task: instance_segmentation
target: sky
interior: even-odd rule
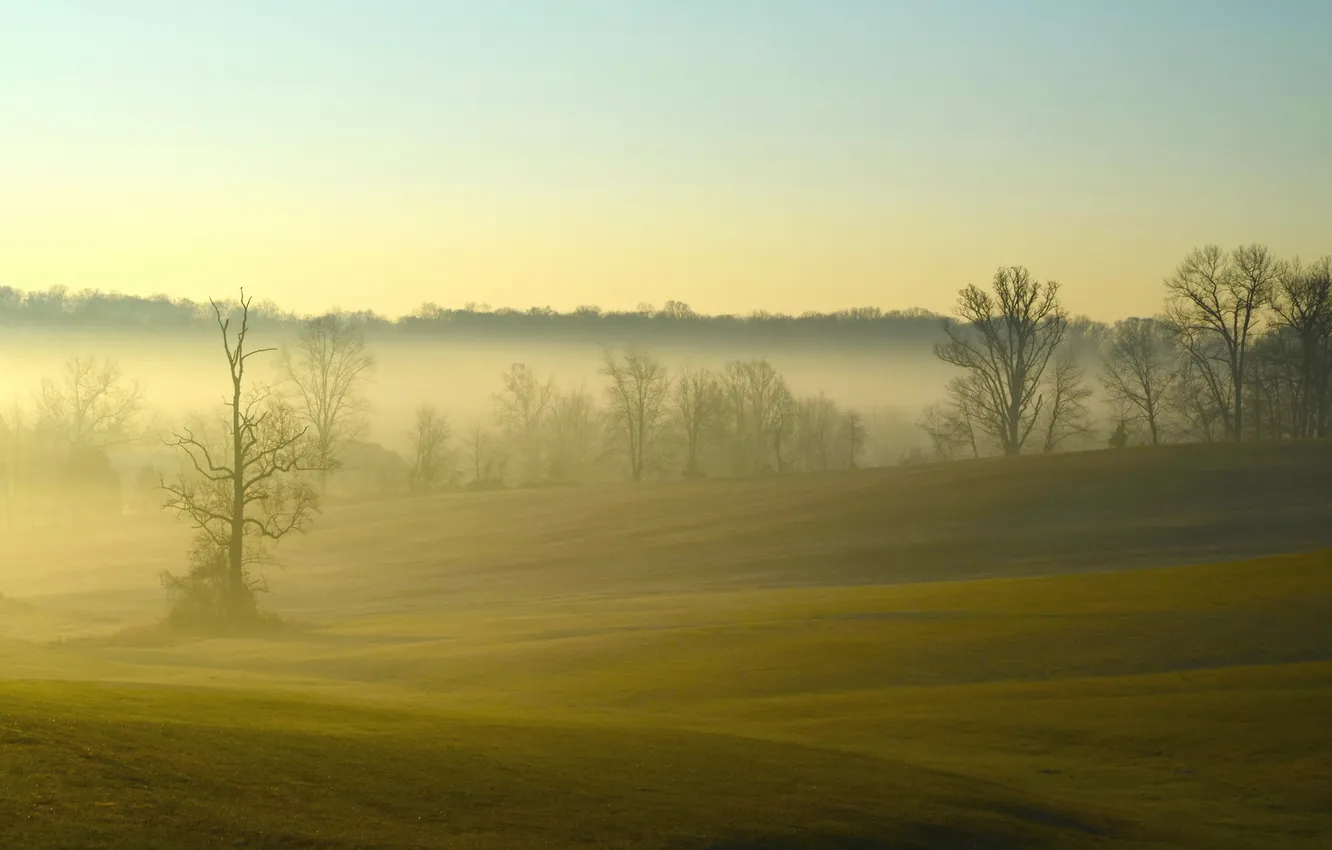
[[[1195,245],[1262,242],[1284,256],[1332,254],[1332,4],[1323,0],[971,0],[488,0],[318,0],[121,0],[114,2],[0,0],[0,284],[31,290],[55,286],[201,298],[247,291],[303,313],[338,307],[401,315],[423,304],[630,308],[675,298],[705,312],[832,310],[852,306],[950,308],[961,286],[987,282],[998,265],[1025,264],[1039,278],[1060,281],[1069,309],[1107,320],[1157,311],[1164,278]]]

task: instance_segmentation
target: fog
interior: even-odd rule
[[[861,410],[884,422],[886,440],[867,445],[870,465],[894,464],[903,451],[921,442],[911,425],[922,407],[941,398],[943,386],[955,370],[932,357],[928,342],[917,350],[839,348],[835,340],[820,346],[693,345],[679,342],[643,345],[629,339],[618,345],[582,342],[513,339],[423,340],[384,334],[367,339],[375,365],[361,390],[371,406],[364,438],[405,453],[415,410],[422,404],[436,405],[459,430],[491,419],[494,409],[492,395],[501,389],[501,376],[513,363],[523,363],[561,389],[588,391],[601,403],[606,381],[600,373],[607,349],[621,352],[638,347],[660,360],[671,371],[704,368],[719,370],[730,361],[766,359],[784,378],[795,396],[826,394],[843,406]],[[216,413],[228,387],[224,355],[216,328],[201,326],[188,332],[118,334],[114,332],[79,333],[11,330],[0,347],[0,405],[6,412],[30,406],[44,379],[58,379],[67,360],[78,355],[106,358],[120,367],[125,380],[140,384],[146,405],[165,427],[189,414]],[[280,386],[285,380],[277,356],[261,359],[252,373],[256,379]],[[253,335],[256,344],[272,348],[290,344],[296,331],[287,328]]]
[[[255,322],[245,340],[244,388],[279,387],[272,397],[241,395],[239,430],[229,432],[234,371],[216,324],[120,331],[0,326],[0,671],[0,845],[28,846],[34,822],[47,847],[101,846],[104,836],[172,836],[163,846],[218,843],[285,846],[337,839],[362,847],[494,846],[765,847],[717,841],[742,813],[747,833],[816,836],[809,821],[835,810],[834,846],[939,846],[914,828],[920,805],[958,828],[956,845],[1025,846],[1044,829],[1050,846],[1084,846],[1089,829],[1059,814],[1070,774],[1095,787],[1080,818],[1101,817],[1102,798],[1133,799],[1141,787],[1184,787],[1176,761],[1141,755],[1193,740],[1190,765],[1233,764],[1275,786],[1319,739],[1331,608],[1325,555],[1268,556],[1332,546],[1332,456],[1319,441],[1266,440],[1111,449],[1102,397],[1024,420],[1035,435],[1019,457],[953,433],[953,456],[921,426],[958,370],[934,355],[941,325],[871,345],[849,333],[777,341],[762,334],[434,334],[328,317],[310,322]],[[354,418],[325,463],[305,351],[333,352],[314,373],[349,376],[342,405]],[[1272,730],[1237,761],[1238,740],[1207,738],[1197,720],[1257,705],[1234,728]],[[1099,347],[1088,333],[1041,386],[1058,396],[1070,362],[1093,368]],[[1282,676],[1282,687],[1235,706],[1257,676]],[[1227,813],[1252,804],[1247,781],[1225,801]],[[1292,816],[1299,825],[1324,816],[1317,799]],[[1050,424],[1067,420],[1072,438],[1051,446]],[[1205,823],[1185,846],[1219,846]],[[1011,828],[990,816],[998,805],[1020,814]],[[242,319],[233,312],[227,340],[235,353]],[[1279,697],[1287,722],[1262,722]]]

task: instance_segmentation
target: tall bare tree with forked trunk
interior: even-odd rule
[[[232,316],[224,316],[222,306],[211,301],[229,368],[228,416],[220,423],[220,438],[215,440],[187,426],[166,441],[183,453],[189,465],[174,483],[160,483],[168,495],[164,506],[191,520],[197,530],[194,561],[197,570],[179,582],[217,582],[218,612],[224,618],[239,618],[252,611],[254,584],[247,568],[261,559],[263,545],[305,529],[318,509],[318,498],[301,473],[323,470],[319,445],[307,437],[308,426],[302,423],[299,413],[268,386],[247,387],[246,367],[253,358],[276,350],[272,348],[253,349],[248,345],[250,300],[242,290],[239,302],[239,326],[233,333]]]

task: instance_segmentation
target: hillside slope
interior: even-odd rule
[[[373,565],[417,575],[422,593],[432,585],[449,598],[676,592],[692,589],[932,581],[1205,562],[1332,546],[1332,443],[1264,446],[1192,446],[988,460],[941,465],[773,478],[447,496],[329,510],[318,532],[290,547],[291,573],[340,564],[353,574]],[[335,581],[311,592],[332,591]]]
[[[601,486],[428,497],[329,507],[308,536],[285,542],[278,553],[284,567],[267,572],[278,608],[315,618],[354,606],[394,607],[424,598],[465,606],[484,601],[738,588],[934,581],[1215,561],[1332,546],[1332,443],[1172,446],[755,479]],[[157,573],[180,568],[190,533],[184,525],[165,518],[81,529],[79,535],[47,532],[0,535],[0,589],[18,599],[98,612],[107,625],[162,608]]]
[[[1247,562],[1113,573],[866,587],[778,589],[447,608],[420,597],[411,611],[377,614],[349,606],[340,622],[264,640],[66,644],[24,661],[19,647],[0,644],[0,847],[103,847],[659,848],[663,850],[825,848],[1323,848],[1332,830],[1332,767],[1325,719],[1332,710],[1332,552]],[[104,684],[53,682],[77,676]]]

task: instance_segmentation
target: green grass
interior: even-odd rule
[[[1291,447],[1224,465],[1213,451],[1123,453],[1111,468],[1095,455],[789,480],[456,497],[337,509],[336,521],[290,551],[290,568],[275,578],[292,627],[273,639],[147,640],[114,633],[154,612],[149,581],[178,538],[170,527],[147,526],[2,545],[55,567],[15,582],[33,592],[0,601],[0,847],[639,847],[643,848],[896,847],[1326,847],[1332,827],[1332,551],[1120,572],[1086,572],[1087,559],[1061,574],[1056,543],[1033,541],[1023,557],[996,543],[970,554],[1002,577],[971,581],[952,558],[945,495],[960,486],[985,518],[972,528],[1000,528],[999,483],[1028,495],[1062,487],[1066,528],[1085,528],[1098,507],[1075,498],[1101,483],[1105,506],[1127,505],[1156,464],[1196,483],[1161,487],[1195,496],[1152,520],[1188,541],[1196,528],[1253,509],[1246,496],[1228,490],[1199,495],[1217,473],[1267,493],[1298,464],[1319,471],[1323,447]],[[925,567],[900,565],[888,536],[907,533],[937,581],[902,583]],[[1311,519],[1329,499],[1293,478]],[[918,521],[871,522],[878,512],[917,511]],[[112,542],[108,565],[83,554]],[[1189,544],[1192,559],[1213,549]]]
[[[1067,810],[992,783],[846,752],[716,734],[615,726],[503,724],[217,694],[154,691],[126,694],[108,688],[49,686],[6,689],[0,735],[7,757],[0,781],[0,840],[7,846],[193,846],[214,842],[231,846],[663,847],[741,846],[772,838],[874,839],[884,846],[937,846],[936,841],[984,840],[992,846],[1044,846],[1069,835],[1132,835],[1143,831],[1107,816]]]

